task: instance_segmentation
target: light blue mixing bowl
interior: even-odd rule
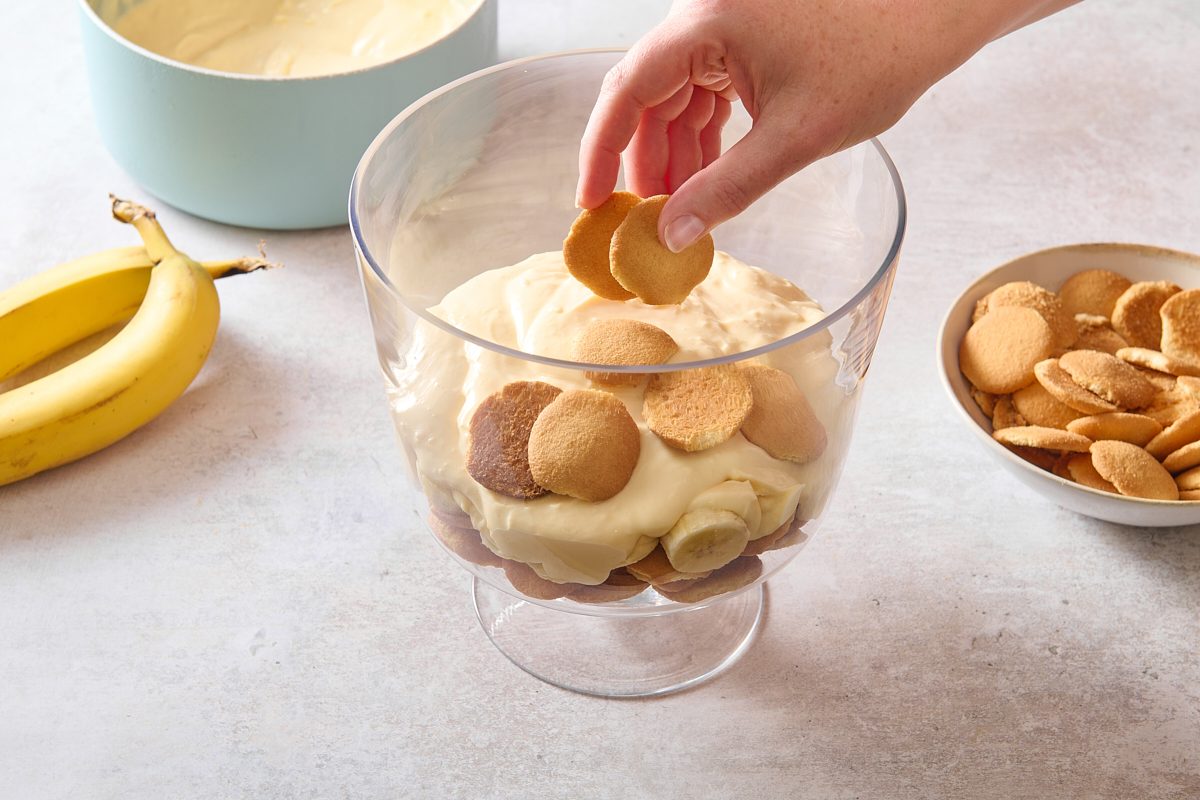
[[[298,78],[277,78],[212,71],[164,58],[119,37],[109,25],[140,0],[79,0],[85,56],[97,125],[104,142],[117,162],[151,194],[182,210],[219,222],[258,228],[297,229],[347,224],[346,192],[358,160],[378,132],[401,110],[436,87],[496,62],[496,0],[468,0],[475,8],[459,28],[419,51],[376,66],[338,75]]]

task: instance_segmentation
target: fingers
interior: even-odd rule
[[[607,75],[581,141],[579,168],[580,178],[577,190],[577,204],[585,208],[594,208],[606,199],[615,186],[620,164],[620,155],[630,143],[646,109],[663,104],[689,83],[690,67],[686,48],[676,45],[669,24],[663,24],[639,41]]]
[[[717,159],[721,151],[721,135],[724,127],[731,115],[732,107],[730,99],[718,94],[714,101],[714,108],[711,118],[699,134],[699,139],[702,155],[702,167],[706,167]]]
[[[752,203],[784,179],[813,161],[820,153],[795,132],[764,121],[759,123],[741,140],[686,181],[673,195],[664,208],[659,221],[659,239],[674,253],[684,249],[707,231],[742,212]]]
[[[713,113],[716,97],[714,93],[705,89],[696,89],[692,93],[688,104],[670,123],[667,133],[669,155],[661,193],[672,193],[689,178],[703,167],[703,154],[699,135],[708,125]]]
[[[667,173],[670,160],[673,156],[669,133],[672,125],[690,106],[694,94],[693,87],[689,82],[663,103],[643,110],[637,129],[626,152],[626,180],[631,191],[642,197],[647,197],[667,193]]]

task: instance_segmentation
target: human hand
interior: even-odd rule
[[[881,133],[897,121],[926,89],[994,38],[1068,4],[1072,0],[677,0],[667,18],[638,42],[607,76],[581,143],[577,205],[594,209],[613,191],[624,152],[628,189],[643,197],[673,193],[659,218],[659,238],[676,253],[712,228],[739,213],[782,180],[812,162]],[[722,156],[721,133],[735,100],[742,101],[754,122],[750,132]]]

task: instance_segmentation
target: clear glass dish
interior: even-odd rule
[[[450,293],[465,282],[538,253],[559,251],[575,216],[578,144],[603,75],[621,57],[618,51],[589,51],[524,59],[476,73],[424,97],[386,127],[363,156],[351,188],[350,219],[381,367],[413,490],[398,494],[397,521],[410,520],[415,508],[450,555],[471,574],[477,616],[493,643],[519,667],[556,686],[603,696],[644,696],[676,691],[710,677],[729,665],[751,644],[762,616],[764,582],[797,556],[818,529],[843,466],[860,395],[889,296],[905,226],[905,200],[898,174],[882,146],[874,140],[817,163],[785,181],[741,216],[714,231],[716,248],[802,288],[825,312],[818,321],[734,353],[715,335],[683,349],[669,365],[602,366],[605,372],[629,373],[638,386],[596,387],[584,373],[601,365],[574,362],[558,341],[537,352],[523,352],[520,332],[507,336],[506,303],[475,292],[476,316]],[[555,495],[524,501],[501,496],[475,483],[466,472],[467,427],[482,397],[515,380],[539,380],[561,388],[601,388],[622,398],[640,430],[641,458],[625,490],[595,504]],[[703,370],[754,362],[790,373],[825,430],[825,449],[809,463],[772,462],[736,432],[730,441],[702,453],[671,452],[647,427],[639,405],[646,374]],[[736,564],[697,581],[643,587],[621,565],[644,557],[700,492],[724,481],[749,484],[758,508],[743,512],[751,536],[770,523],[781,523],[749,543]],[[724,136],[727,148],[749,129],[750,119],[738,106]],[[622,315],[605,305],[633,307],[595,298],[596,315]]]

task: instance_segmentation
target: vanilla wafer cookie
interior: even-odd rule
[[[1060,349],[1070,347],[1076,339],[1078,334],[1073,316],[1066,313],[1058,296],[1054,293],[1036,284],[1026,281],[1009,282],[994,290],[977,302],[972,321],[976,322],[990,311],[1003,306],[1023,307],[1032,309],[1041,315],[1051,329],[1055,348]]]
[[[668,586],[662,585],[655,587],[659,594],[677,602],[686,603],[694,603],[703,601],[715,596],[740,589],[752,583],[760,577],[762,572],[762,561],[756,556],[741,556],[713,572],[706,578]]]
[[[595,294],[606,299],[620,301],[634,298],[634,293],[621,286],[611,273],[610,260],[610,247],[614,233],[632,209],[640,202],[640,198],[630,192],[615,192],[602,204],[594,209],[580,211],[563,245],[563,258],[569,272]]]
[[[1200,364],[1195,364],[1168,355],[1162,352],[1141,348],[1128,347],[1120,350],[1115,354],[1120,359],[1133,365],[1160,372],[1180,376],[1200,377]]]
[[[1156,458],[1164,458],[1185,445],[1200,440],[1200,410],[1190,413],[1169,425],[1146,445],[1146,451]]]
[[[1043,317],[1032,309],[1015,306],[1002,306],[991,310],[968,329],[959,347],[959,364],[962,371],[971,383],[984,391],[994,394],[1009,394],[1034,382],[1034,365],[1048,357],[1054,349],[1053,332]]]
[[[1200,365],[1200,289],[1190,289],[1176,294],[1167,300],[1160,309],[1162,329],[1160,346],[1163,353],[1175,359],[1195,365]]]
[[[1115,356],[1095,351],[1075,350],[1066,353],[1058,359],[1061,368],[1066,371],[1077,384],[1094,394],[1123,409],[1136,409],[1148,405],[1159,391],[1135,369]]]
[[[1047,450],[1074,452],[1088,452],[1092,442],[1086,437],[1060,429],[1037,426],[1022,426],[1002,429],[993,433],[993,438],[1002,443],[1010,446],[1029,447]]]
[[[1168,281],[1141,281],[1133,284],[1118,298],[1111,316],[1113,328],[1130,346],[1157,349],[1161,343],[1163,326],[1159,310],[1169,298],[1181,291],[1180,287]]]
[[[627,600],[640,594],[650,585],[646,582],[638,579],[622,568],[612,570],[609,576],[603,583],[596,585],[578,585],[567,594],[568,598],[577,602],[592,604],[599,604]]]
[[[494,553],[484,544],[478,531],[474,529],[450,524],[440,515],[432,511],[428,518],[429,526],[437,538],[454,554],[465,560],[482,566],[497,567],[502,566],[502,559]]]
[[[645,366],[667,363],[680,347],[667,332],[654,325],[636,320],[616,318],[590,320],[575,338],[573,356],[576,361],[591,364],[634,366]],[[636,385],[646,378],[645,374],[589,371],[584,374],[594,382],[609,385]]]
[[[1120,494],[1145,499],[1178,500],[1178,487],[1169,472],[1146,450],[1125,442],[1106,440],[1093,443],[1090,451],[1093,465],[1101,476],[1115,486]]]
[[[585,389],[563,392],[544,408],[533,424],[528,439],[528,462],[532,477],[538,485],[553,492],[592,502],[607,500],[620,492],[628,482],[637,464],[640,453],[640,431],[620,398],[608,392]]]
[[[824,452],[827,442],[826,431],[804,394],[790,374],[777,369],[757,364],[745,364],[739,368],[751,387],[752,399],[751,408],[740,428],[743,436],[775,458],[802,464],[815,460]]]
[[[1036,382],[1012,394],[1012,403],[1016,411],[1028,424],[1056,428],[1066,429],[1071,421],[1085,415],[1061,402],[1047,391],[1040,383]]]
[[[557,583],[541,577],[529,565],[519,562],[505,559],[502,565],[506,576],[513,587],[519,592],[529,597],[544,600],[551,600],[566,597],[570,592],[579,588],[581,584],[563,583]]]
[[[530,499],[546,494],[548,490],[535,482],[530,469],[527,449],[530,433],[538,416],[562,391],[556,387],[539,381],[520,381],[508,384],[485,399],[473,414],[469,428],[469,448],[466,467],[472,478],[486,488],[499,494],[521,499]]]
[[[715,253],[712,235],[706,234],[679,253],[673,253],[660,242],[657,231],[660,213],[669,199],[667,194],[644,199],[631,209],[613,235],[609,253],[611,274],[621,286],[649,305],[667,305],[682,303],[694,288],[706,278],[712,265]]]
[[[1090,454],[1079,454],[1070,457],[1067,462],[1067,471],[1071,480],[1084,486],[1101,491],[1119,494],[1117,488],[1097,471],[1092,462]]]
[[[1070,422],[1066,426],[1067,431],[1084,436],[1094,441],[1105,440],[1123,441],[1143,447],[1163,430],[1162,425],[1153,419],[1144,415],[1121,412],[1110,413],[1081,417]]]
[[[738,432],[751,411],[753,396],[750,384],[740,369],[729,365],[660,373],[652,376],[644,396],[643,416],[650,430],[670,446],[688,452],[704,450],[722,443]]]
[[[1130,280],[1119,274],[1108,270],[1094,269],[1076,273],[1067,279],[1060,288],[1058,293],[1066,313],[1073,315],[1083,313],[1110,318],[1117,300],[1131,284]]]
[[[1034,370],[1037,381],[1054,397],[1075,410],[1089,414],[1097,414],[1118,411],[1117,406],[1076,383],[1069,373],[1064,370],[1057,359],[1046,359],[1036,364]]]
[[[1178,473],[1200,465],[1200,440],[1183,446],[1167,455],[1162,461],[1163,466],[1171,473]]]

